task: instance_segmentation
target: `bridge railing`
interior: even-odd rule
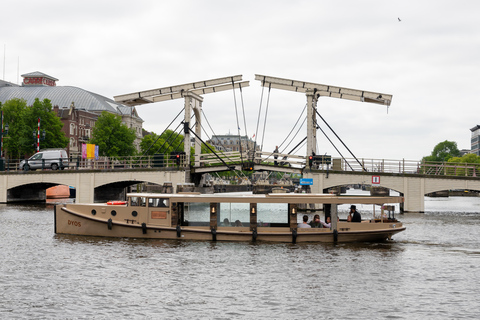
[[[68,164],[63,164],[65,165],[64,169],[70,170],[97,169],[101,170],[147,168],[174,167],[184,167],[186,163],[185,154],[180,155],[178,162],[175,155],[164,154],[161,158],[157,155],[153,156],[137,156],[115,157],[100,157],[96,159],[91,159],[73,158],[69,159]],[[19,168],[20,162],[25,159],[5,159],[4,166],[4,171],[22,171],[24,170]],[[45,167],[35,170],[51,170],[50,166],[43,166]]]
[[[259,151],[255,151],[255,163],[259,164],[270,165],[275,165],[288,166],[296,168],[301,168],[305,166],[305,156],[269,152]]]
[[[341,167],[343,171],[362,171],[384,173],[408,173],[412,174],[419,173],[421,162],[412,160],[408,160],[402,159],[403,160],[383,159],[369,159],[361,158],[359,159],[347,158],[344,160],[340,158],[333,158],[333,169]]]
[[[365,171],[375,173],[394,173],[451,176],[477,177],[480,170],[480,163],[429,162],[411,160],[373,159],[361,158],[357,160],[352,158],[332,158],[330,165],[314,163],[312,169],[323,169],[347,171]],[[166,155],[117,157],[100,157],[96,159],[89,159],[71,158],[66,169],[75,170],[90,169],[111,170],[120,169],[175,167],[184,169],[188,164],[183,153],[178,160],[175,155],[164,154]],[[252,153],[229,152],[219,153],[219,157],[227,164],[238,163],[254,160],[255,164],[288,166],[295,168],[302,168],[306,166],[306,160],[303,156],[257,151],[252,158]],[[213,154],[203,154],[198,157],[202,166],[212,166],[224,164]],[[18,171],[21,159],[4,159],[4,171]],[[44,170],[51,170],[47,166]]]
[[[342,165],[341,166],[343,171],[362,171],[384,173],[399,173],[416,174],[431,175],[454,176],[458,176],[477,177],[477,173],[480,169],[480,164],[474,163],[444,162],[430,162],[409,160],[367,159],[362,158],[357,160],[355,159],[335,159],[332,161],[340,161]]]
[[[248,161],[248,154],[245,152],[240,153],[239,151],[231,151],[227,152],[217,152],[217,155],[210,153],[198,155],[196,157],[196,162],[201,166],[207,166],[220,165],[224,162],[228,164],[237,163],[241,163],[243,159],[243,161]],[[220,160],[222,158],[223,162]]]

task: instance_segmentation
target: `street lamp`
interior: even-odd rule
[[[1,124],[0,141],[1,139],[0,146],[0,158],[2,158],[4,157],[3,148],[3,137],[7,135],[8,135],[9,126],[7,123],[4,128],[3,121],[3,111],[1,111]]]

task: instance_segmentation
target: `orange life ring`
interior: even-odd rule
[[[127,204],[127,201],[111,201],[107,202],[107,205],[123,205]]]

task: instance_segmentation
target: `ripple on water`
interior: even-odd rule
[[[362,318],[479,318],[477,292],[480,285],[478,248],[480,219],[474,214],[433,213],[404,215],[400,217],[406,223],[407,231],[396,236],[393,243],[371,243],[330,245],[316,244],[271,244],[192,242],[128,239],[114,239],[53,235],[53,216],[51,208],[18,205],[0,207],[0,249],[2,253],[1,275],[0,314],[1,318],[127,318],[150,319],[167,318],[176,319],[193,318],[220,319],[265,317],[282,319],[299,318],[355,319]]]

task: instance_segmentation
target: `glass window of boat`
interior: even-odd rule
[[[195,203],[197,202],[190,203],[186,202],[184,205],[184,220],[187,221],[189,226],[210,226],[210,203]]]
[[[250,222],[250,204],[246,203],[220,203],[220,210],[218,218],[219,220],[219,226],[223,226],[242,227],[249,226]]]
[[[149,207],[168,207],[169,205],[169,199],[165,198],[150,198],[148,199]]]
[[[284,203],[257,203],[257,227],[263,227],[276,226],[279,224],[288,224],[288,204]]]
[[[130,205],[133,206],[140,206],[145,207],[146,205],[146,197],[140,197],[132,196],[134,197],[130,197]]]

